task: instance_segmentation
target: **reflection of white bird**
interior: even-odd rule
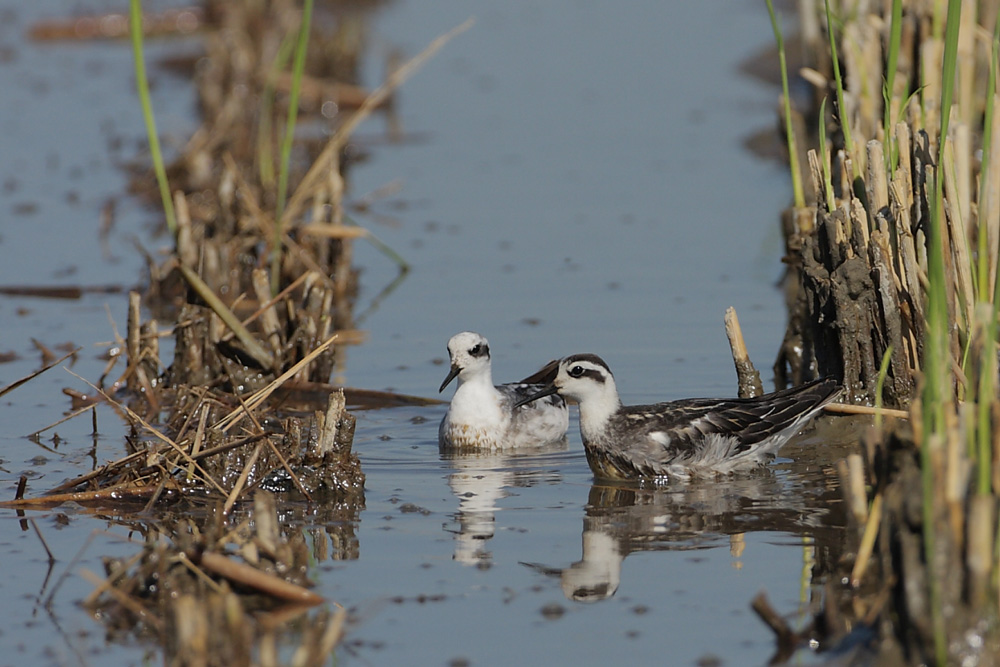
[[[448,348],[451,365],[450,371],[440,388],[441,392],[457,376],[459,385],[439,429],[439,443],[444,447],[479,449],[495,449],[536,446],[562,439],[568,427],[568,411],[563,398],[555,396],[517,407],[518,402],[541,390],[555,368],[554,362],[522,382],[495,386],[492,381],[490,349],[487,339],[474,332],[462,332],[449,339]]]
[[[618,479],[656,478],[671,476],[686,477],[693,473],[724,473],[755,467],[772,459],[777,451],[815,414],[840,393],[840,388],[833,379],[818,380],[801,386],[747,399],[689,399],[650,405],[622,406],[613,376],[605,361],[593,354],[576,354],[560,360],[555,378],[549,386],[524,400],[521,404],[556,394],[579,401],[581,435],[590,467],[597,478]]]
[[[533,486],[538,479],[552,474],[542,463],[546,456],[565,451],[568,447],[567,439],[563,438],[540,447],[522,448],[511,454],[487,451],[442,450],[442,458],[450,461],[455,470],[448,477],[449,486],[459,501],[456,517],[458,528],[455,535],[454,559],[463,564],[485,568],[491,566],[492,554],[488,549],[489,541],[494,537],[499,502],[508,495],[507,488]]]
[[[506,496],[505,488],[513,483],[513,473],[502,469],[502,458],[498,456],[487,456],[482,458],[462,458],[453,460],[456,470],[449,477],[448,481],[454,495],[459,499],[458,514],[459,530],[455,537],[454,559],[462,564],[486,566],[491,562],[491,555],[487,548],[488,541],[494,536],[497,502]]]

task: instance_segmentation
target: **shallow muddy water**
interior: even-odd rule
[[[740,73],[739,64],[770,44],[771,32],[763,2],[723,0],[697,3],[632,2],[627,11],[598,2],[415,2],[400,0],[368,14],[367,84],[377,83],[392,48],[410,55],[471,15],[478,20],[402,88],[397,101],[405,141],[391,146],[381,116],[365,122],[356,141],[371,157],[350,171],[350,200],[369,202],[355,217],[406,258],[413,269],[391,293],[379,294],[396,276],[395,266],[369,245],[356,249],[362,284],[356,310],[369,341],[350,350],[335,379],[351,386],[434,396],[446,372],[445,341],[458,330],[474,329],[491,338],[496,381],[515,381],[554,356],[592,350],[610,362],[626,403],[734,393],[736,384],[722,323],[725,307],[737,306],[750,352],[765,378],[784,332],[777,216],[790,197],[785,169],[744,150],[749,135],[774,127],[777,91]],[[830,466],[852,449],[852,430],[830,424],[787,447],[777,465],[745,478],[648,490],[594,486],[573,419],[566,448],[515,456],[440,457],[435,438],[444,405],[359,412],[355,444],[367,477],[366,496],[346,559],[318,558],[314,574],[319,593],[353,611],[348,634],[337,655],[337,664],[601,664],[620,659],[683,665],[714,658],[727,665],[764,664],[774,649],[771,634],[749,609],[750,598],[764,589],[775,608],[794,619],[816,600],[809,573],[840,553],[840,497]],[[128,198],[120,163],[135,158],[142,144],[141,117],[132,93],[130,49],[125,43],[31,43],[25,32],[38,19],[121,8],[114,3],[0,0],[0,137],[0,285],[116,285],[126,289],[143,281],[143,261],[132,239],[154,252],[166,241],[150,232],[157,215]],[[104,629],[76,605],[93,590],[78,571],[101,571],[100,557],[135,554],[127,525],[71,506],[22,516],[0,508],[4,626],[0,628],[1,664],[139,664],[156,649],[135,641],[106,641]],[[3,496],[11,497],[21,474],[34,494],[121,454],[125,429],[113,411],[100,407],[96,437],[86,416],[27,440],[70,408],[62,388],[87,389],[78,379],[57,368],[3,398],[0,461]],[[68,341],[82,348],[72,370],[93,381],[104,371],[103,346],[125,322],[126,294],[92,292],[72,301],[0,296],[0,350],[18,358],[0,365],[0,386],[39,367],[32,337],[53,348]],[[155,67],[158,58],[198,48],[191,38],[152,41],[148,52],[158,121],[168,147],[183,142],[195,128],[193,97],[182,80]],[[102,241],[101,210],[114,200],[114,225]],[[57,558],[50,568],[39,534]]]

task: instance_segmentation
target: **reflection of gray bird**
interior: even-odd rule
[[[538,446],[562,439],[568,427],[568,410],[562,397],[554,396],[526,405],[519,405],[520,401],[541,390],[554,372],[555,362],[548,365],[533,376],[517,383],[493,386],[489,343],[483,336],[472,332],[462,332],[452,337],[447,345],[452,368],[440,388],[441,392],[457,376],[459,385],[439,429],[439,442],[444,447],[479,449],[495,449]]]
[[[797,387],[749,399],[690,399],[650,405],[622,406],[613,376],[606,362],[592,354],[578,354],[561,359],[555,379],[549,386],[521,401],[520,405],[555,394],[578,401],[580,405],[580,429],[589,464],[597,478],[621,479],[683,477],[699,473],[725,473],[754,467],[773,459],[775,454],[811,417],[840,393],[838,384],[830,379],[819,380]]]
[[[563,594],[567,599],[579,602],[595,602],[614,596],[620,584],[622,564],[627,553],[623,553],[621,541],[610,533],[585,529],[583,535],[583,558],[566,568],[556,568],[537,563],[521,562],[521,564],[549,577],[558,577]]]
[[[620,543],[612,535],[598,531],[584,531],[583,536],[583,558],[561,572],[561,587],[564,594],[568,599],[584,602],[593,602],[613,596],[620,585],[622,563],[626,554],[622,553]]]
[[[817,558],[816,575],[821,576],[828,571],[828,564],[837,562],[843,542],[843,515],[829,510],[831,499],[839,497],[839,490],[820,484],[813,492],[804,493],[800,485],[787,486],[767,469],[733,479],[722,488],[718,484],[700,483],[647,487],[596,483],[591,489],[583,519],[581,559],[566,567],[554,567],[537,563],[521,563],[542,574],[559,580],[565,598],[579,602],[596,602],[613,596],[620,587],[625,559],[632,553],[644,551],[684,551],[733,546],[732,538],[751,528],[755,532],[766,531],[785,535],[808,534],[815,545]]]

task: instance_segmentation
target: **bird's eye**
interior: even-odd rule
[[[585,370],[582,366],[578,365],[571,368],[568,372],[571,377],[578,378],[584,374]]]
[[[481,352],[482,348],[481,344],[478,344],[471,348],[470,353],[473,356],[478,356]]]

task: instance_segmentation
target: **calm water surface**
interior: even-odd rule
[[[357,141],[373,155],[350,173],[350,198],[372,202],[359,221],[407,258],[413,270],[393,293],[378,295],[396,277],[394,265],[370,246],[358,247],[362,286],[357,308],[370,340],[349,352],[337,379],[353,386],[432,396],[445,376],[445,342],[454,332],[470,328],[491,337],[496,381],[514,381],[553,357],[584,350],[599,353],[613,366],[626,403],[734,393],[735,382],[721,320],[726,306],[737,306],[752,355],[766,377],[783,332],[777,214],[790,197],[784,170],[743,150],[748,135],[774,125],[777,91],[740,74],[739,63],[769,45],[771,29],[762,3],[740,0],[687,3],[637,2],[626,8],[585,0],[505,3],[401,0],[374,11],[368,23],[367,83],[377,82],[392,48],[413,55],[439,34],[475,15],[477,24],[446,47],[398,95],[405,142],[386,146],[384,118],[365,122]],[[445,664],[461,658],[475,664],[601,664],[621,659],[684,665],[712,656],[730,665],[765,664],[774,646],[770,634],[749,610],[749,599],[764,589],[777,609],[795,618],[814,598],[809,573],[838,553],[839,496],[829,467],[849,450],[851,437],[814,431],[768,471],[732,481],[648,490],[595,486],[583,456],[575,419],[565,447],[522,455],[442,458],[435,443],[443,406],[360,412],[355,445],[367,474],[366,505],[355,528],[357,559],[316,562],[318,591],[354,612],[337,664]],[[133,240],[154,252],[166,242],[151,232],[157,216],[126,197],[121,163],[138,155],[143,131],[131,84],[129,47],[123,43],[31,44],[24,32],[38,18],[121,8],[117,2],[0,0],[0,218],[0,284],[135,285],[142,281],[143,264]],[[78,570],[100,571],[100,557],[134,555],[126,529],[71,507],[29,515],[58,559],[51,567],[32,525],[0,509],[4,626],[0,628],[0,664],[137,664],[156,653],[149,646],[105,642],[103,629],[75,605],[91,591]],[[63,387],[86,388],[59,369],[4,397],[0,486],[8,498],[23,473],[35,493],[121,454],[124,429],[110,410],[99,411],[99,436],[91,436],[89,419],[67,422],[33,442],[22,436],[55,421],[68,406]],[[0,385],[27,374],[39,364],[32,341],[83,346],[73,370],[93,380],[104,370],[100,355],[126,315],[125,295],[90,294],[72,302],[0,297],[0,352],[15,352],[17,360],[0,365]],[[157,57],[196,48],[196,41],[172,40],[150,45],[158,119],[167,145],[180,145],[194,128],[193,98],[181,81],[155,68]],[[115,223],[106,237],[99,234],[101,209],[114,200]]]

